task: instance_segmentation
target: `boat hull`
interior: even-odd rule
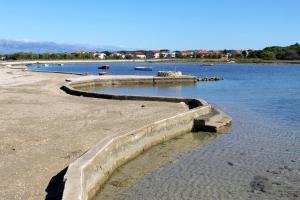
[[[137,70],[142,71],[152,71],[152,68],[150,67],[136,67],[133,69]]]

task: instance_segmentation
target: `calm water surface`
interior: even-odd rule
[[[222,109],[233,117],[233,125],[229,132],[220,136],[207,139],[198,139],[191,142],[191,138],[197,138],[194,133],[156,147],[126,165],[116,172],[96,199],[300,199],[300,65],[256,65],[249,64],[219,65],[203,67],[196,64],[173,64],[164,63],[154,64],[112,63],[109,74],[155,74],[160,70],[179,70],[186,74],[198,76],[221,76],[226,80],[218,82],[200,82],[194,85],[187,85],[168,87],[163,86],[147,87],[128,87],[97,89],[96,91],[104,93],[185,97],[202,98]],[[54,65],[38,68],[39,70],[73,72],[80,73],[85,72],[97,74],[99,64],[72,64],[61,67]],[[265,191],[254,191],[250,184],[256,175],[265,178]],[[141,72],[132,70],[136,66],[153,66],[154,72]],[[155,158],[158,162],[152,162]],[[206,133],[195,133],[199,135]],[[33,69],[38,69],[33,65]]]

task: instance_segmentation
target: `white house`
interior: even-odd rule
[[[177,57],[177,53],[173,51],[173,52],[170,53],[171,58],[176,58]]]
[[[146,59],[146,55],[144,53],[140,52],[136,52],[134,53],[136,58],[142,59]]]
[[[146,59],[146,55],[136,55],[137,58],[142,59]]]
[[[155,59],[159,59],[161,55],[159,50],[153,50],[152,52],[154,60]]]
[[[161,52],[162,57],[165,58],[170,58],[171,56],[170,52]]]
[[[97,53],[93,55],[98,57],[98,58],[102,60],[106,58],[106,54],[104,53]]]

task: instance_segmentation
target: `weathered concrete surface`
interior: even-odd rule
[[[24,70],[24,66],[17,66],[9,67],[0,65],[0,173],[1,180],[0,185],[0,199],[44,199],[49,191],[48,185],[52,177],[69,165],[69,164],[103,139],[113,134],[129,132],[161,119],[164,119],[189,110],[184,104],[175,103],[140,101],[123,101],[78,97],[69,95],[58,89],[67,78],[78,77],[74,75],[29,72]]]
[[[94,196],[97,191],[105,182],[116,168],[133,158],[152,146],[175,137],[181,134],[192,131],[194,118],[202,114],[206,114],[211,111],[209,106],[205,106],[200,109],[197,109],[183,113],[170,118],[164,119],[148,125],[142,128],[126,133],[110,136],[106,138],[79,159],[70,165],[65,178],[66,181],[63,199],[88,199]]]
[[[75,88],[90,87],[105,87],[109,86],[128,85],[145,85],[166,84],[179,84],[188,83],[192,84],[197,82],[197,77],[191,76],[185,76],[185,75],[178,77],[166,77],[148,76],[144,76],[138,75],[140,76],[128,75],[110,75],[100,76],[91,75],[87,76],[83,76],[79,78],[73,79],[72,78],[67,80],[69,82],[77,83],[72,85]]]
[[[210,113],[207,115],[203,115],[196,118],[195,117],[194,124],[194,130],[197,131],[199,130],[204,131],[217,132],[222,131],[222,129],[226,128],[226,126],[230,125],[232,121],[232,118],[228,115],[222,111],[216,108],[213,108],[211,113]]]

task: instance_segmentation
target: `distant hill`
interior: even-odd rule
[[[10,54],[18,52],[25,52],[40,53],[53,52],[60,53],[65,52],[86,51],[117,51],[122,49],[119,47],[114,46],[110,46],[94,47],[86,45],[81,45],[61,44],[53,42],[44,42],[26,41],[10,40],[0,39],[0,54]]]

